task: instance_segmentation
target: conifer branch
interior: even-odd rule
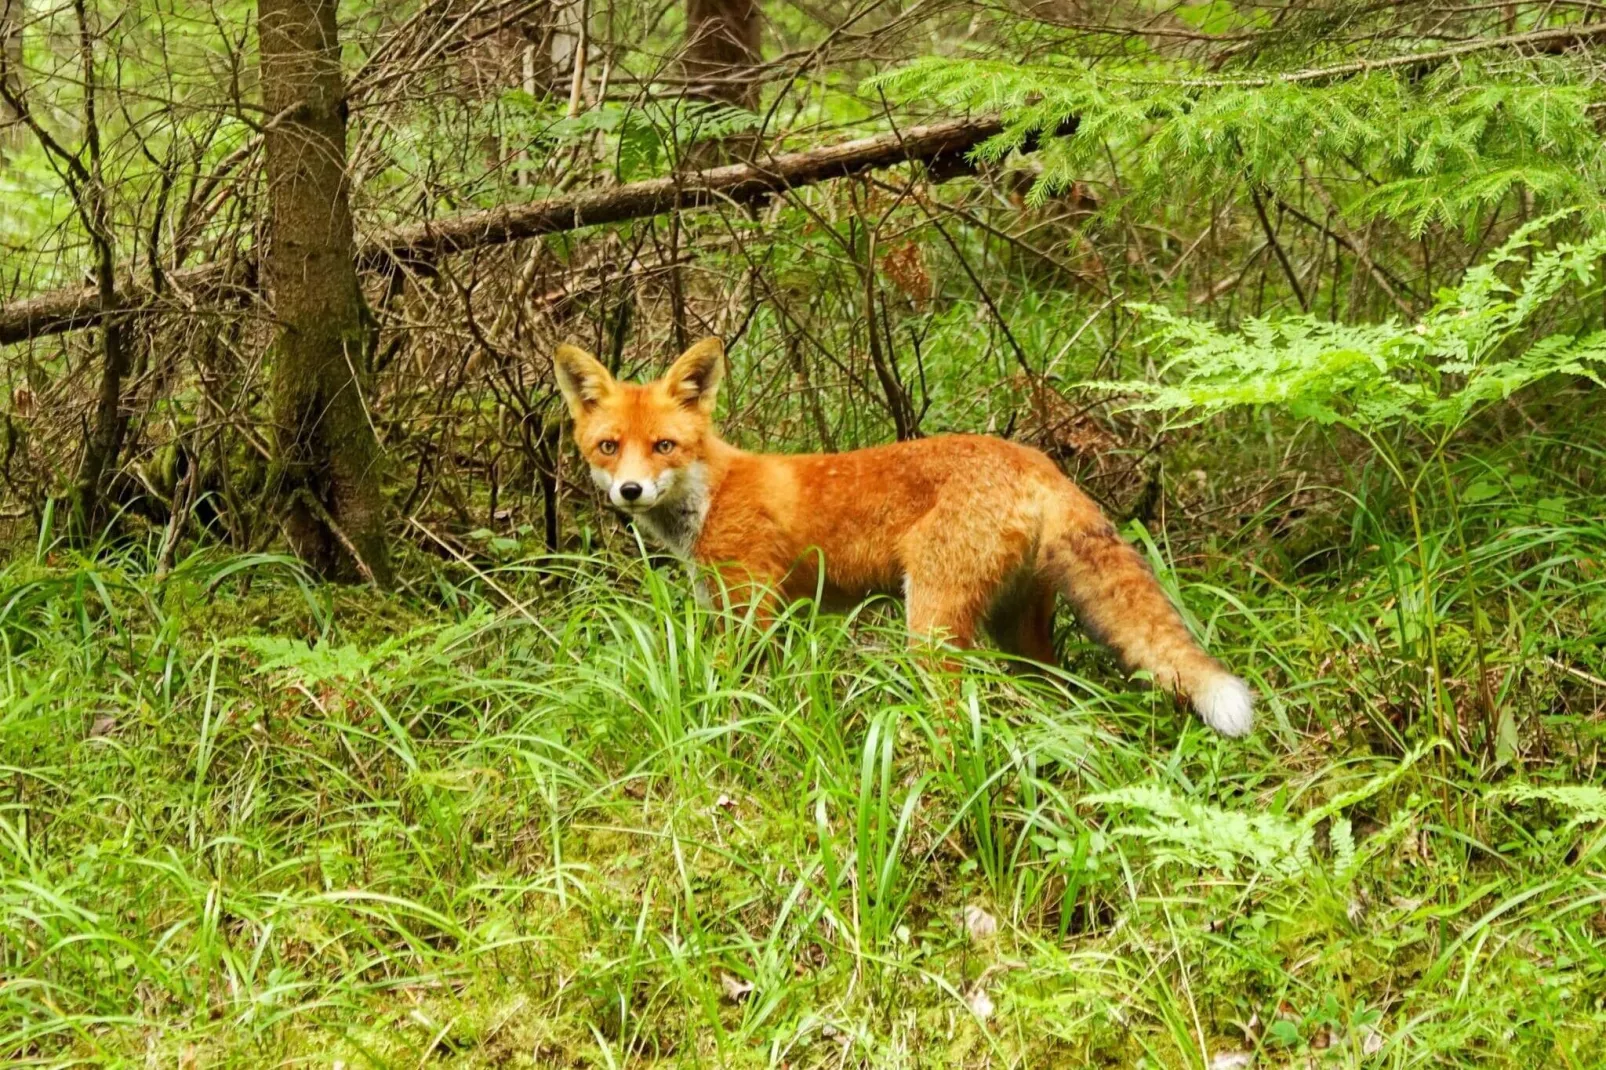
[[[1420,66],[1431,67],[1459,57],[1487,51],[1506,49],[1524,49],[1553,54],[1606,36],[1606,21],[1473,40],[1435,51],[1405,54],[1381,59],[1365,59],[1337,65],[1252,78],[1190,79],[1178,83],[1191,88],[1254,88],[1280,84],[1297,84],[1337,80],[1365,73]]]

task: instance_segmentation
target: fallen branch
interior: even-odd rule
[[[448,255],[554,233],[723,203],[750,204],[782,191],[911,161],[950,164],[1003,128],[1000,119],[991,117],[946,122],[743,163],[461,215],[435,222],[402,226],[381,232],[359,246],[359,266],[370,269],[391,262],[426,263]],[[113,312],[146,310],[158,303],[147,279],[120,290],[108,303],[91,287],[56,290],[0,308],[0,346],[93,326]],[[193,302],[231,281],[230,273],[220,264],[206,264],[164,275],[163,286]],[[255,287],[255,271],[235,272],[234,283],[248,290]]]

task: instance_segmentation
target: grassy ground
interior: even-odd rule
[[[1460,458],[1457,506],[1424,498],[1420,541],[1384,481],[1348,472],[1347,493],[1275,499],[1210,539],[1149,538],[1152,556],[1212,646],[1264,692],[1261,730],[1247,742],[1221,741],[1158,696],[1127,685],[1066,622],[1066,673],[1031,679],[982,654],[948,677],[929,652],[906,652],[896,617],[872,605],[850,619],[793,612],[765,635],[698,610],[680,573],[628,557],[509,563],[481,573],[413,562],[411,590],[395,597],[309,586],[286,560],[199,554],[159,577],[142,549],[87,561],[21,551],[0,577],[0,1055],[24,1063],[373,1066],[1245,1066],[1599,1066],[1606,1057],[1606,793],[1595,785],[1606,700],[1606,525],[1593,479],[1602,455],[1586,434]]]

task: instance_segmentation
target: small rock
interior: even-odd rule
[[[853,1038],[850,1033],[837,1027],[830,1023],[825,1023],[820,1030],[822,1038],[834,1041],[845,1050],[851,1046]]]

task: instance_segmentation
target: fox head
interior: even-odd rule
[[[697,343],[680,356],[662,378],[645,384],[618,382],[597,359],[576,347],[560,344],[553,358],[556,380],[575,422],[575,438],[596,482],[614,507],[628,513],[639,513],[683,499],[700,479],[706,440],[713,435],[712,416],[723,371],[723,343],[712,336]]]

